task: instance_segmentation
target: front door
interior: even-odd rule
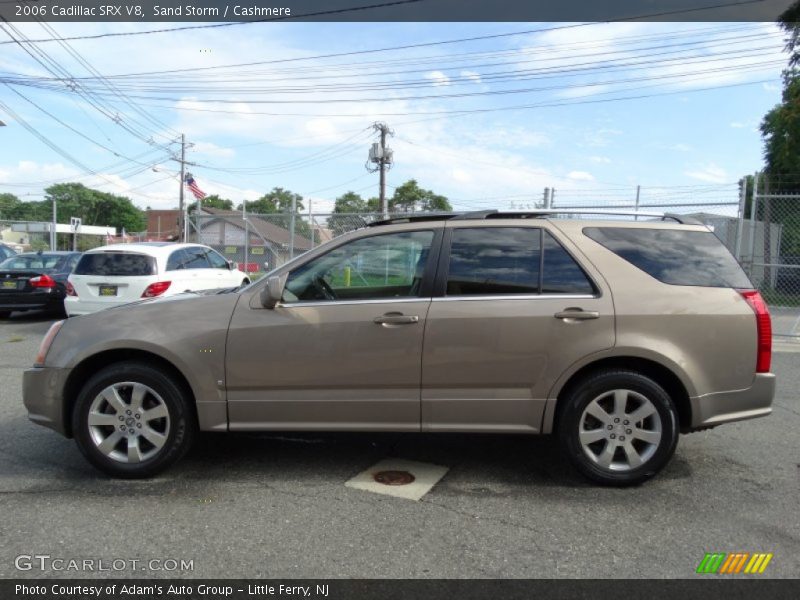
[[[227,388],[230,430],[294,429],[299,430],[420,430],[421,353],[425,322],[431,301],[431,287],[442,227],[433,227],[422,230],[405,230],[359,238],[340,245],[295,267],[288,275],[282,302],[270,311],[261,307],[256,294],[249,303],[240,301],[232,317],[226,353]]]

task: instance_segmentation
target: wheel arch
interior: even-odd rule
[[[675,403],[675,407],[678,413],[680,432],[690,431],[692,420],[692,412],[689,393],[685,384],[675,371],[654,359],[635,356],[612,356],[600,358],[582,366],[569,375],[554,393],[555,400],[547,404],[555,404],[551,409],[546,411],[543,426],[543,432],[555,431],[564,403],[559,401],[569,394],[572,389],[591,373],[607,369],[620,369],[638,372],[649,377],[662,386]]]
[[[157,354],[142,349],[112,349],[102,351],[85,358],[72,369],[64,385],[63,406],[63,413],[62,417],[65,434],[69,438],[73,437],[72,426],[72,413],[79,393],[83,385],[93,374],[113,364],[124,362],[140,362],[158,368],[173,377],[176,383],[186,394],[196,420],[197,416],[196,396],[187,378],[172,362]]]

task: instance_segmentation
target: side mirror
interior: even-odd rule
[[[282,276],[272,276],[268,278],[266,286],[260,291],[260,298],[262,306],[267,309],[274,309],[277,304],[281,301],[286,280],[286,275]]]

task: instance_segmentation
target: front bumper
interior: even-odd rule
[[[690,398],[692,413],[692,430],[715,426],[720,424],[765,416],[769,415],[772,411],[771,407],[775,392],[776,379],[773,373],[757,373],[755,377],[752,386],[746,389],[707,394],[699,397]]]
[[[68,437],[67,418],[63,395],[65,384],[71,370],[51,367],[34,367],[23,371],[23,401],[31,421],[54,430],[63,435]]]

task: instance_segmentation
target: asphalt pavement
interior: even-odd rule
[[[190,455],[163,475],[148,481],[119,481],[102,476],[86,463],[73,442],[28,421],[21,399],[21,370],[31,364],[41,338],[52,319],[49,315],[29,314],[0,322],[0,577],[117,577],[422,578],[634,578],[691,577],[706,552],[766,552],[775,554],[762,577],[797,577],[800,573],[800,434],[800,346],[782,343],[772,362],[779,381],[773,416],[682,436],[674,460],[657,478],[638,488],[612,489],[592,486],[571,472],[552,439],[515,436],[391,434],[203,434]],[[419,501],[391,497],[345,486],[345,482],[387,457],[446,466],[446,475]],[[93,560],[94,571],[72,570],[70,560]]]

